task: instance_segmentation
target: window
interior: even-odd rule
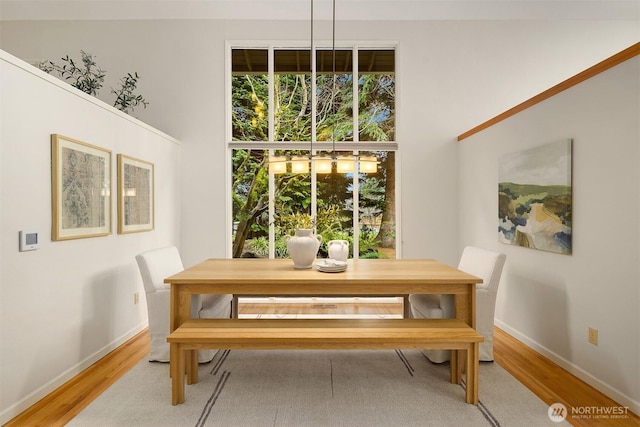
[[[312,55],[308,48],[254,47],[232,46],[231,51],[230,95],[231,119],[228,145],[231,167],[232,228],[231,251],[233,257],[288,257],[284,238],[302,223],[313,224],[325,243],[336,238],[350,241],[350,258],[392,258],[396,257],[395,185],[395,48],[342,47],[335,49],[317,48]],[[334,161],[330,170],[323,171],[317,158],[337,156],[347,158],[352,171],[342,171]],[[377,157],[377,171],[372,173],[357,169],[358,160],[366,156]],[[272,166],[277,164],[288,169],[283,174],[270,167],[270,157]],[[320,247],[320,256],[327,256],[326,244]],[[287,161],[275,163],[275,156]]]

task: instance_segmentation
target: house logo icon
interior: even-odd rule
[[[561,403],[555,403],[548,407],[548,416],[551,421],[559,423],[565,420],[567,416],[568,412],[566,406]]]

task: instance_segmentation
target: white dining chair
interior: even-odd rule
[[[164,283],[165,278],[184,270],[181,258],[178,249],[174,246],[149,250],[137,255],[136,259],[144,285],[147,305],[149,329],[151,340],[151,349],[148,361],[169,362],[169,345],[166,341],[170,328],[170,285]],[[206,295],[192,295],[191,312],[191,318],[230,318],[232,295],[208,294]],[[215,353],[215,350],[199,350],[198,355],[198,362],[203,363],[211,361]]]
[[[473,246],[467,246],[464,250],[458,265],[458,269],[467,273],[483,279],[483,283],[476,286],[476,329],[484,338],[484,342],[480,343],[480,361],[493,361],[493,334],[496,298],[501,275],[506,259],[506,255],[501,253]],[[415,318],[451,318],[455,317],[454,295],[421,295],[413,294],[409,296],[411,316]],[[450,360],[450,350],[424,350],[423,352],[433,363],[441,363]]]

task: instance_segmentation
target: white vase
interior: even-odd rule
[[[328,251],[329,258],[334,259],[338,261],[347,261],[349,253],[349,245],[348,241],[344,240],[332,240],[327,243]]]
[[[311,268],[316,257],[322,240],[322,236],[313,234],[311,229],[297,229],[294,236],[286,236],[285,239],[287,249],[294,263],[294,268],[301,269]]]

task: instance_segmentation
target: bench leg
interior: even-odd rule
[[[467,350],[466,365],[466,403],[477,405],[478,403],[478,392],[479,370],[479,343],[471,343],[468,352]]]
[[[184,352],[178,343],[170,343],[170,368],[172,384],[172,405],[176,405],[185,401],[184,393],[184,373],[185,369]]]
[[[198,350],[190,350],[186,352],[186,362],[187,384],[194,384],[198,382]]]

